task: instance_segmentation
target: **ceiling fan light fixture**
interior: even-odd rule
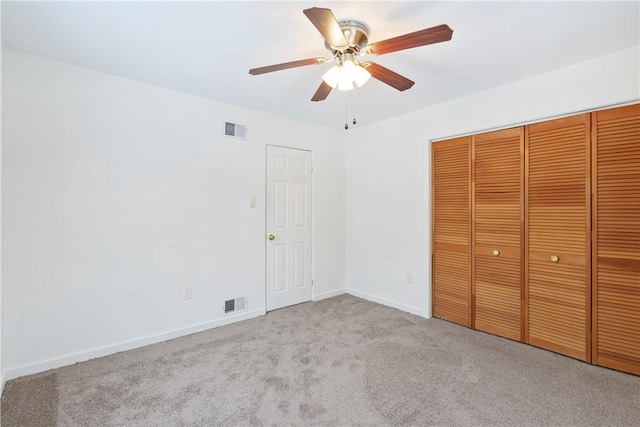
[[[373,62],[367,62],[362,65],[358,60],[359,55],[380,55],[452,40],[453,31],[448,25],[443,24],[369,44],[369,26],[360,20],[337,20],[330,8],[312,7],[303,10],[304,14],[315,27],[324,39],[324,45],[331,54],[331,59],[319,57],[281,63],[249,70],[249,74],[256,75],[305,66],[323,64],[337,59],[339,63],[324,74],[322,82],[310,100],[314,102],[325,100],[333,89],[348,91],[364,85],[371,76],[401,92],[410,88],[416,83],[395,72]]]
[[[359,64],[350,58],[345,58],[340,64],[333,67],[323,75],[323,79],[326,84],[341,91],[348,91],[354,89],[354,84],[360,87],[366,83],[371,76],[371,74]]]

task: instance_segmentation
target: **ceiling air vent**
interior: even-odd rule
[[[246,125],[230,122],[225,122],[224,131],[224,135],[230,137],[246,140],[247,136],[247,129]]]
[[[240,297],[234,299],[226,300],[224,304],[224,312],[225,314],[233,312],[245,310],[246,308],[246,297]]]

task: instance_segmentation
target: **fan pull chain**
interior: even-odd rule
[[[344,127],[346,131],[349,127],[348,120],[348,97],[345,97],[345,123]]]
[[[353,117],[352,122],[354,126],[357,122],[356,115],[356,87],[354,86],[352,90],[353,96],[352,94],[353,102]],[[344,126],[345,130],[349,129],[348,116],[348,97],[345,97],[345,124]]]
[[[355,125],[357,123],[356,116],[356,89],[354,85],[353,94],[353,118],[352,123]]]

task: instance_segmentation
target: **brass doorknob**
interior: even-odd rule
[[[550,257],[551,261],[555,263],[559,261],[559,257],[557,255],[553,255]]]
[[[500,251],[498,249],[494,249],[492,252],[493,256],[498,256],[500,255]]]
[[[269,240],[273,240],[275,239],[275,235],[271,234],[269,234],[268,237]]]

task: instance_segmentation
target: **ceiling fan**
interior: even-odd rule
[[[445,24],[410,33],[374,43],[368,45],[369,28],[364,22],[356,20],[337,20],[330,9],[313,7],[303,11],[325,39],[325,46],[332,54],[331,58],[316,57],[256,68],[249,70],[249,74],[256,75],[309,65],[317,65],[337,60],[338,64],[328,71],[323,77],[323,81],[310,101],[321,101],[327,98],[333,88],[340,90],[352,90],[355,85],[359,87],[372,77],[389,85],[400,91],[406,90],[412,87],[415,82],[389,69],[370,61],[361,62],[359,58],[363,56],[375,56],[412,48],[451,40],[453,31],[449,26]]]

